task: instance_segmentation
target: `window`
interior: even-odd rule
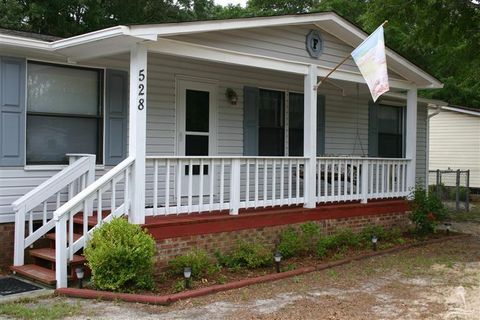
[[[289,152],[289,156],[303,156],[304,140],[304,95],[297,93],[290,93],[289,96],[289,133],[288,131],[289,141],[288,148]]]
[[[378,112],[378,157],[403,158],[403,108],[399,107],[388,106],[380,105]]]
[[[259,112],[259,126],[258,137],[259,135],[258,151],[260,156],[283,156],[285,152],[285,147],[284,143],[285,135],[285,92],[266,90],[261,89],[259,92],[260,97]]]
[[[103,70],[64,66],[34,62],[29,62],[27,74],[27,101],[26,158],[27,164],[68,164],[67,153],[84,153],[97,154],[97,164],[101,162],[103,149],[102,138],[103,121],[102,117],[103,101]]]

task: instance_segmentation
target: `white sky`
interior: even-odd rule
[[[229,4],[233,4],[235,5],[239,4],[245,7],[247,0],[214,0],[215,3],[221,5],[225,6]]]

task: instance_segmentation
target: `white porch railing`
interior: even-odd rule
[[[67,286],[67,265],[77,251],[83,248],[91,233],[101,224],[109,221],[114,217],[118,217],[128,213],[130,204],[130,192],[132,192],[130,184],[131,178],[131,168],[135,160],[132,156],[123,161],[55,211],[53,220],[55,221],[56,235],[55,243],[56,249],[56,272],[57,288],[62,288]],[[79,211],[82,216],[83,222],[83,230],[82,235],[78,240],[74,241],[74,217]],[[102,197],[108,190],[110,193],[110,202],[108,210],[110,212],[104,219],[102,207],[103,204]],[[89,230],[88,220],[89,216],[88,212],[90,202],[92,205],[92,209],[97,212],[96,225]],[[117,192],[119,184],[123,187],[121,193]]]
[[[14,202],[12,206],[15,213],[14,266],[20,266],[24,264],[24,250],[51,230],[55,225],[55,221],[51,219],[53,211],[72,198],[76,193],[81,191],[87,186],[93,182],[95,178],[95,155],[85,155],[69,154],[70,161],[70,165]],[[34,220],[42,220],[42,226],[34,231]],[[29,235],[25,238],[26,228]],[[28,227],[25,226],[28,220]]]
[[[346,157],[319,157],[317,160],[317,184],[316,191],[317,203],[334,202],[341,202],[359,200],[365,202],[369,199],[391,198],[408,196],[410,191],[407,185],[407,168],[410,161],[406,159],[378,158]]]
[[[301,176],[306,159],[301,157],[179,157],[151,156],[147,159],[147,207],[150,203],[147,214],[158,215],[164,215],[207,211],[228,210],[233,214],[237,214],[239,209],[246,208],[255,208],[282,205],[302,204],[304,190]]]
[[[147,215],[165,215],[198,212],[208,212],[220,210],[229,210],[231,214],[237,214],[239,209],[305,204],[305,186],[303,177],[304,169],[308,163],[305,157],[195,157],[149,156],[146,161],[147,171],[146,183]],[[406,179],[409,160],[403,159],[394,159],[351,157],[318,157],[316,165],[316,203],[356,201],[365,202],[369,199],[404,197],[409,194]]]

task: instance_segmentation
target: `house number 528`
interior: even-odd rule
[[[146,70],[143,69],[139,70],[139,74],[138,79],[140,83],[139,82],[138,89],[138,108],[139,110],[143,110],[145,107],[145,98],[144,100],[145,92],[145,84],[144,84],[146,76],[145,75],[145,71]]]

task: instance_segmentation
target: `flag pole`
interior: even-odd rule
[[[314,86],[314,90],[317,90],[320,85],[334,72],[350,58],[351,54],[350,52],[343,60],[339,63],[325,76]],[[388,20],[385,20],[377,29],[384,26],[388,23]]]

